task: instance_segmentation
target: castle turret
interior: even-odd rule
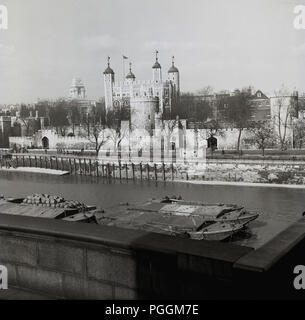
[[[115,79],[115,74],[113,70],[111,69],[110,64],[110,57],[108,57],[108,65],[103,74],[104,74],[104,80],[105,98],[105,102],[106,110],[107,110],[113,106],[113,87]]]
[[[180,95],[180,83],[179,70],[175,67],[174,62],[174,55],[172,58],[172,65],[168,71],[168,77],[169,81],[171,81],[174,86],[175,95],[178,96]]]
[[[134,74],[133,75],[132,70],[131,68],[132,64],[130,62],[129,67],[130,65],[129,72],[126,77],[126,81],[129,83],[130,83],[134,82],[136,78]]]
[[[162,77],[161,66],[159,62],[158,61],[158,51],[156,51],[156,59],[155,63],[152,68],[153,70],[153,81],[159,83],[163,82],[162,81]]]

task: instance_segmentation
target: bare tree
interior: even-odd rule
[[[270,125],[270,121],[266,121],[262,122],[258,122],[250,129],[253,135],[252,136],[249,140],[254,144],[257,145],[258,149],[262,150],[262,154],[264,157],[265,153],[265,149],[269,147],[271,147],[275,144],[276,140],[275,134],[273,129]]]
[[[116,109],[110,110],[107,112],[106,119],[106,124],[109,130],[109,136],[110,140],[112,140],[115,150],[118,154],[118,159],[120,162],[121,158],[121,144],[124,139],[128,136],[130,130],[130,126],[122,126],[122,121],[125,120],[129,120],[129,112],[127,109],[119,108],[121,109]]]
[[[294,110],[294,106],[292,102],[292,98],[286,89],[282,88],[281,90],[275,92],[274,109],[275,111],[273,117],[274,125],[276,128],[277,135],[279,140],[281,150],[287,149],[288,139],[287,134],[288,136],[288,131],[291,127],[292,121],[292,117]]]
[[[251,115],[250,104],[251,94],[247,88],[241,91],[239,90],[235,90],[235,95],[228,97],[225,105],[223,115],[224,113],[225,119],[229,124],[234,126],[238,131],[237,151],[241,150],[240,149],[241,136],[244,129],[245,129],[249,126],[249,122]]]
[[[294,141],[296,146],[300,149],[304,146],[305,142],[305,120],[303,119],[297,119],[293,124]]]
[[[109,140],[108,128],[107,128],[105,116],[103,112],[103,110],[99,110],[98,108],[94,108],[91,114],[87,114],[85,118],[85,124],[84,129],[81,135],[87,138],[89,142],[94,143],[96,155],[97,157],[102,146],[106,144]]]

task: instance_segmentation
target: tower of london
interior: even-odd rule
[[[179,99],[180,91],[180,84],[179,71],[174,63],[174,57],[172,57],[172,64],[167,73],[167,78],[163,80],[162,69],[158,56],[158,51],[156,51],[155,61],[152,67],[152,79],[148,80],[137,80],[135,75],[132,71],[132,64],[129,65],[129,72],[123,80],[116,81],[115,77],[115,73],[110,66],[110,57],[108,57],[108,65],[104,72],[105,103],[106,107],[106,111],[116,108],[121,108],[123,107],[130,108],[131,121],[132,125],[139,127],[149,125],[152,129],[155,125],[155,119],[161,119],[163,114],[170,111],[175,100]]]

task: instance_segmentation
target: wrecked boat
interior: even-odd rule
[[[94,214],[95,206],[88,206],[81,202],[74,200],[67,200],[60,196],[57,196],[45,194],[35,194],[22,198],[6,198],[2,197],[0,200],[0,213],[7,214],[28,216],[35,217],[55,219],[60,219],[68,221],[83,222],[89,223],[94,222],[96,223]]]
[[[145,203],[135,204],[123,204],[116,206],[98,214],[97,219],[98,223],[102,225],[115,226],[124,228],[137,229],[183,237],[199,240],[206,240],[219,241],[230,237],[241,230],[251,221],[255,220],[260,213],[247,211],[243,208],[236,205],[214,204],[207,204],[196,202],[183,201],[182,199],[171,199],[167,197],[160,200],[152,199]]]

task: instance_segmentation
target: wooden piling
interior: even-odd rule
[[[99,177],[99,167],[98,169],[99,165],[98,161],[96,161],[96,162],[96,176]]]
[[[91,176],[92,175],[91,164],[91,159],[89,159],[89,175]]]
[[[140,174],[141,180],[143,180],[142,171],[142,164],[140,161]]]
[[[166,177],[165,168],[165,164],[163,161],[162,165],[163,175],[163,180],[166,181]]]
[[[171,166],[172,180],[174,180],[174,165],[172,162]]]
[[[134,180],[135,178],[135,172],[134,163],[132,163],[132,176]]]
[[[121,161],[119,161],[119,178],[121,181]]]
[[[115,180],[115,166],[114,162],[112,166],[113,173],[113,177]]]
[[[74,157],[73,161],[74,167],[74,173],[76,176],[77,172],[77,167],[76,160]]]
[[[150,180],[150,172],[149,163],[147,163],[147,179]]]
[[[79,170],[81,176],[82,174],[81,161],[80,157],[78,160],[79,164]]]
[[[155,162],[154,166],[155,180],[157,181],[158,180],[157,173],[157,166]]]
[[[31,156],[29,156],[29,166],[32,167]]]
[[[126,162],[125,166],[126,178],[128,181],[128,166]]]
[[[71,158],[68,159],[69,163],[69,172],[72,173],[72,167]]]

